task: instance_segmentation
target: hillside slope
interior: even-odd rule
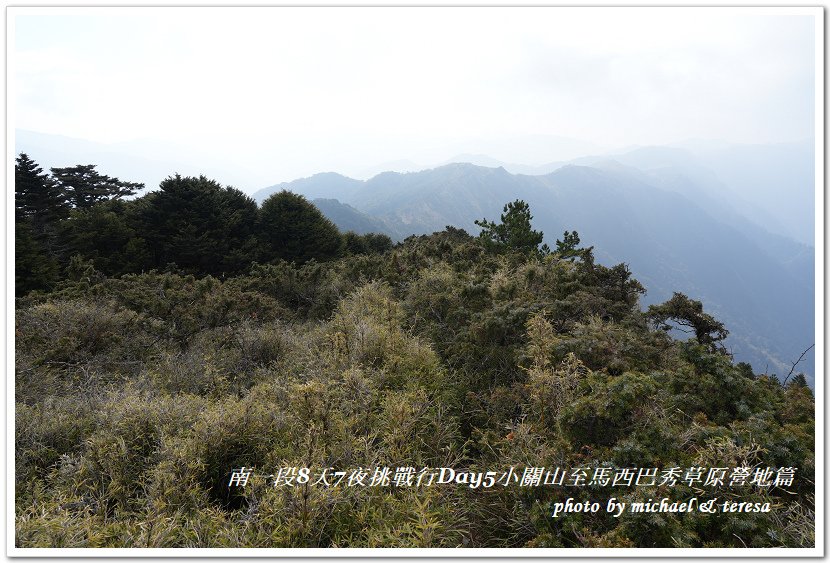
[[[814,343],[814,249],[761,228],[718,200],[711,186],[701,186],[705,172],[692,173],[688,168],[661,168],[657,171],[645,172],[605,160],[594,167],[569,165],[543,176],[512,175],[502,168],[487,168],[466,164],[452,164],[416,173],[383,173],[365,182],[327,176],[279,185],[310,196],[323,192],[409,235],[430,233],[451,225],[476,233],[475,219],[498,219],[504,202],[522,198],[530,204],[536,224],[544,233],[549,246],[566,230],[577,230],[585,244],[594,245],[597,259],[606,265],[626,261],[648,290],[643,303],[663,302],[674,291],[683,291],[698,299],[725,321],[731,332],[729,344],[737,360],[750,361],[757,370],[785,374],[803,350]],[[815,371],[811,353],[809,359],[798,366],[809,374]]]

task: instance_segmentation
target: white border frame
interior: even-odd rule
[[[6,207],[6,384],[6,556],[11,557],[65,558],[176,557],[221,558],[225,557],[334,558],[344,557],[375,558],[552,558],[619,557],[623,558],[728,557],[776,558],[793,557],[823,557],[825,542],[825,460],[824,456],[825,394],[825,254],[825,204],[824,53],[825,45],[824,24],[825,10],[821,7],[727,7],[705,6],[696,7],[654,6],[552,6],[529,1],[523,7],[550,7],[570,11],[626,9],[626,11],[666,9],[780,15],[809,15],[815,18],[815,301],[816,308],[815,327],[815,367],[816,429],[815,433],[816,505],[816,547],[811,548],[557,548],[220,548],[19,548],[14,546],[15,528],[14,498],[15,493],[14,466],[15,383],[14,372],[14,257],[14,195],[10,187],[14,185],[14,125],[15,109],[13,104],[15,27],[14,16],[76,13],[82,8],[89,13],[147,9],[190,10],[209,7],[235,9],[293,6],[249,5],[245,7],[213,5],[145,6],[112,6],[6,7],[6,16]],[[501,5],[473,5],[463,1],[452,4],[470,9],[489,7],[518,7]],[[347,7],[341,3],[314,5],[321,7]],[[368,1],[359,6],[390,6]]]

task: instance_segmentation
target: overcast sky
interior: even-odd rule
[[[732,142],[786,142],[814,137],[815,41],[814,17],[722,9],[402,8],[273,8],[95,9],[10,11],[14,35],[11,57],[11,123],[17,128],[112,144],[139,140],[169,157],[209,158],[211,163],[244,175],[256,187],[324,170],[350,171],[402,158],[429,164],[463,152],[487,152],[494,157],[537,165],[560,157],[533,146],[542,134],[582,140],[576,152],[682,141],[691,138],[720,139]]]

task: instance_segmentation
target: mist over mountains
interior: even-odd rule
[[[565,230],[578,230],[584,246],[593,246],[598,262],[608,265],[625,262],[647,290],[642,305],[665,301],[677,290],[697,299],[731,331],[727,343],[737,361],[749,361],[756,371],[785,375],[802,352],[814,342],[814,148],[811,142],[770,145],[734,145],[701,140],[668,146],[641,147],[537,165],[544,151],[523,163],[504,161],[480,152],[460,153],[431,167],[404,160],[385,163],[389,168],[363,181],[330,171],[270,186],[252,194],[259,204],[271,194],[284,189],[306,196],[343,231],[382,232],[399,241],[411,235],[428,234],[451,225],[477,234],[476,219],[498,220],[505,202],[522,199],[530,203],[534,227],[545,232],[545,241],[552,246]],[[45,167],[95,162],[101,171],[127,180],[147,182],[147,189],[155,189],[152,178],[174,174],[203,174],[244,189],[243,175],[226,171],[230,164],[214,162],[199,168],[197,156],[150,148],[141,143],[107,145],[17,130],[15,151],[28,153]],[[812,351],[797,367],[811,378],[815,370]],[[543,148],[564,146],[564,139],[544,139]],[[519,152],[499,151],[498,156],[521,158]],[[578,146],[571,150],[591,150],[591,146]]]
[[[731,332],[727,344],[737,361],[749,361],[756,371],[786,375],[801,353],[814,342],[814,247],[804,242],[813,228],[812,154],[807,146],[756,147],[769,158],[757,160],[758,169],[728,183],[701,162],[714,163],[725,173],[738,174],[715,149],[703,160],[687,149],[674,147],[640,148],[618,156],[580,158],[577,164],[551,164],[552,172],[536,175],[510,173],[507,166],[489,167],[460,162],[412,173],[385,172],[363,182],[330,172],[266,188],[253,195],[260,202],[271,194],[284,189],[305,195],[343,229],[354,228],[354,217],[385,227],[383,231],[398,240],[407,234],[427,234],[451,225],[477,234],[476,219],[498,219],[506,202],[521,198],[530,204],[534,226],[544,231],[546,242],[552,246],[565,230],[578,230],[584,245],[593,245],[598,262],[608,265],[625,262],[647,289],[643,305],[662,302],[679,290],[703,302],[707,310],[725,323]],[[779,167],[790,155],[795,163],[787,190],[774,191],[768,187],[785,173],[763,175],[763,169]],[[811,353],[796,368],[812,377],[815,362]],[[764,176],[751,203],[744,206],[747,187]],[[752,150],[729,148],[732,153],[747,155]]]
[[[455,163],[468,163],[491,168],[501,167],[513,174],[538,176],[549,174],[568,164],[599,166],[611,161],[633,167],[648,175],[651,183],[686,195],[718,216],[725,209],[758,227],[812,246],[815,234],[814,176],[815,150],[813,141],[767,145],[738,145],[715,141],[692,140],[667,146],[635,147],[610,151],[584,141],[547,135],[460,143],[443,147],[443,152],[452,158],[440,157],[438,149],[429,151],[412,160],[400,159],[367,166],[357,162],[345,167],[320,164],[311,167],[312,173],[335,169],[357,181],[371,179],[386,172],[417,172]],[[251,166],[240,154],[221,159],[182,146],[162,143],[149,139],[107,144],[80,139],[15,129],[15,152],[33,155],[44,168],[94,163],[109,175],[144,183],[151,190],[170,174],[195,175],[204,174],[249,193],[273,178],[273,164]],[[316,197],[337,199],[337,182],[330,182],[332,190],[326,191],[321,177],[311,182]],[[304,174],[286,176],[292,180]],[[285,162],[278,155],[275,162]]]

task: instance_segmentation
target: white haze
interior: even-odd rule
[[[692,139],[715,139],[732,143],[774,143],[813,140],[815,133],[815,10],[634,8],[421,8],[150,8],[8,9],[13,39],[9,49],[10,125],[17,129],[86,140],[96,144],[95,154],[115,153],[176,167],[167,173],[203,169],[250,193],[264,186],[323,171],[363,176],[389,162],[435,165],[461,154],[482,155],[508,163],[535,165],[634,146],[676,143]]]

